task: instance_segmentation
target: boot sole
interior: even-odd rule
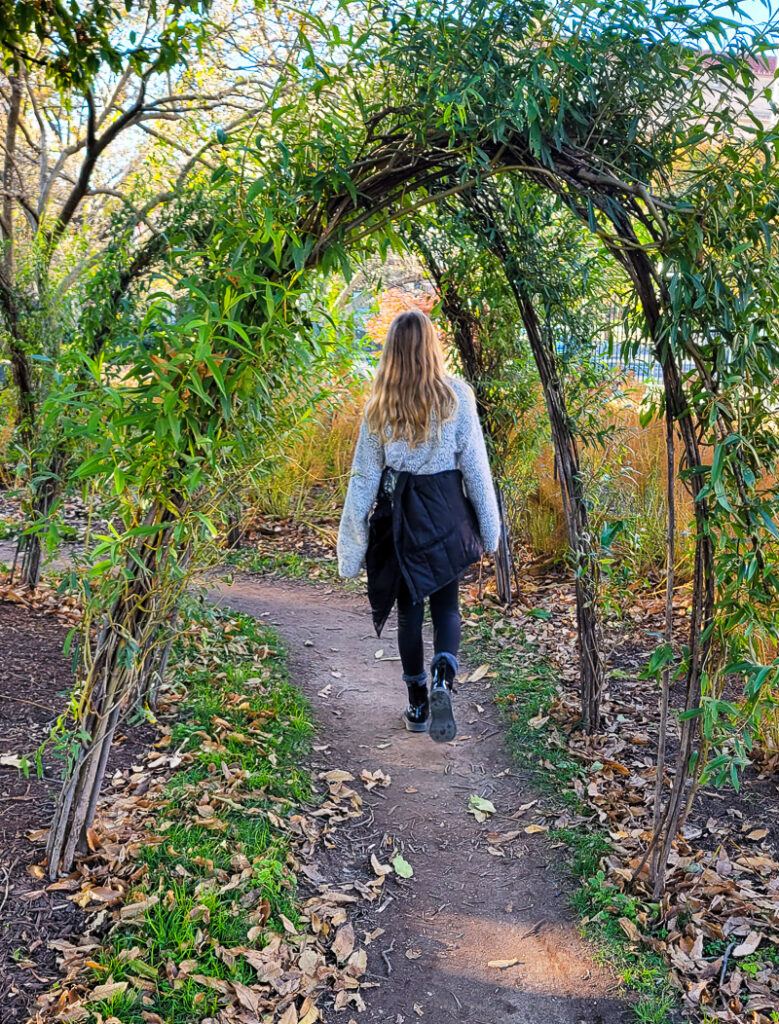
[[[431,691],[430,698],[430,721],[429,732],[431,739],[437,742],[449,742],[456,736],[457,729],[452,710],[451,694],[447,688],[436,688]]]
[[[408,731],[418,733],[427,731],[428,727],[428,720],[421,723],[415,723],[410,721],[404,714],[402,717],[405,727]]]

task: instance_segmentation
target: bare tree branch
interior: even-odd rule
[[[98,158],[123,130],[133,123],[143,109],[146,87],[145,79],[141,84],[136,102],[100,136],[96,136],[94,130],[94,113],[90,94],[88,98],[90,109],[90,126],[88,132],[87,149],[78,179],[57,216],[54,228],[48,235],[49,246],[54,245],[69,224],[79,204],[88,190],[90,179]]]
[[[14,158],[21,105],[21,82],[18,76],[14,75],[8,77],[11,90],[6,128],[5,149],[5,157],[3,169],[3,200],[0,215],[0,226],[5,247],[3,256],[4,274],[9,286],[13,286],[15,260],[13,210],[13,197],[11,192],[12,176],[16,170]]]

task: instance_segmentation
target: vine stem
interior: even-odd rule
[[[667,485],[667,551],[665,613],[665,641],[670,649],[673,642],[673,599],[675,572],[675,475],[676,470],[674,424],[672,410],[666,402],[665,417],[666,427]],[[657,755],[657,774],[655,787],[653,833],[657,834],[660,828],[662,813],[662,795],[666,768],[668,719],[672,662],[669,655],[662,672]],[[650,876],[653,886],[657,884],[658,849],[656,844],[653,849],[650,870]]]

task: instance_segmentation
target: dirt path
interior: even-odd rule
[[[274,624],[288,643],[292,676],[312,702],[321,728],[316,765],[359,772],[381,768],[393,777],[390,788],[366,794],[370,812],[355,828],[349,849],[341,852],[344,880],[369,874],[371,852],[386,860],[387,836],[414,867],[414,877],[403,890],[407,895],[379,908],[367,907],[355,921],[368,932],[380,926],[386,932],[369,946],[369,969],[382,984],[363,993],[369,1006],[360,1024],[408,1024],[445,1013],[462,1024],[621,1024],[631,1019],[628,1003],[617,996],[615,981],[607,969],[595,963],[565,902],[566,880],[560,865],[562,855],[541,836],[524,834],[527,814],[517,821],[507,817],[535,795],[505,754],[502,729],[483,683],[463,684],[456,698],[460,735],[452,744],[436,745],[426,736],[406,732],[399,718],[406,699],[398,662],[375,659],[376,650],[395,656],[394,618],[379,642],[373,634],[365,600],[319,587],[242,578],[222,591],[224,603]],[[468,798],[474,793],[490,798],[501,813],[482,825],[467,813]],[[517,839],[500,847],[506,856],[490,855],[487,833],[517,831]],[[486,966],[491,960],[519,961],[504,969]]]

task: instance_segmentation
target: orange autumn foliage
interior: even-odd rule
[[[419,289],[408,291],[400,287],[396,286],[383,291],[378,297],[379,309],[371,318],[366,321],[365,328],[367,335],[378,345],[382,344],[390,324],[396,315],[411,309],[420,309],[429,316],[438,298],[433,291],[426,292]]]

